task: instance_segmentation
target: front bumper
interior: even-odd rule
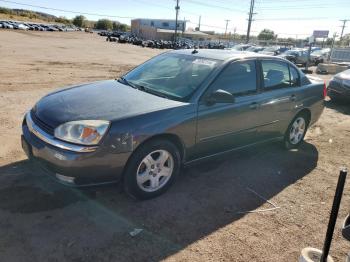
[[[28,128],[26,120],[25,118],[22,125],[22,147],[29,159],[39,164],[47,171],[46,173],[62,183],[73,186],[84,186],[101,184],[117,182],[121,178],[124,167],[131,153],[131,152],[115,154],[99,148],[92,152],[76,152],[55,146],[46,142]]]
[[[329,84],[327,90],[327,94],[331,97],[333,96],[341,98],[350,98],[350,86],[345,86],[337,81],[332,80]]]

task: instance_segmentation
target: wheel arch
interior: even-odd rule
[[[181,161],[181,163],[184,163],[185,159],[186,152],[185,151],[185,146],[182,140],[177,135],[169,133],[164,133],[162,134],[157,134],[149,137],[144,140],[139,144],[137,146],[129,157],[124,167],[123,173],[123,177],[125,171],[128,167],[131,159],[137,150],[141,148],[144,144],[148,143],[151,141],[159,139],[167,140],[174,144],[178,149],[180,153]]]
[[[307,118],[308,124],[309,125],[311,121],[311,110],[308,108],[304,108],[300,110],[295,116],[295,117],[302,114],[303,116],[304,114]]]
[[[175,134],[169,133],[165,133],[161,134],[157,134],[150,137],[149,137],[141,142],[135,149],[136,150],[140,147],[152,140],[163,139],[163,140],[167,140],[173,143],[178,149],[180,153],[181,161],[182,163],[185,159],[186,154],[185,149],[185,145],[181,138]]]

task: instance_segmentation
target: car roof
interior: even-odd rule
[[[275,56],[271,56],[257,53],[245,51],[241,51],[216,49],[196,49],[196,53],[193,53],[194,49],[182,49],[180,50],[176,50],[168,52],[171,53],[187,55],[191,55],[196,56],[202,58],[212,59],[225,61],[230,60],[236,59],[253,58],[270,58],[278,60],[284,60]]]

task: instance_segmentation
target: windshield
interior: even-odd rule
[[[245,50],[251,46],[248,45],[237,45],[233,47],[233,50],[241,51]]]
[[[193,93],[212,71],[219,61],[217,60],[202,58],[196,56],[168,53],[156,57],[139,66],[124,76],[124,79],[131,85],[145,91],[149,91],[155,94],[161,94],[169,98],[177,100],[184,100]]]
[[[288,50],[283,53],[285,55],[300,55],[300,52],[298,51],[292,50]]]
[[[279,47],[268,47],[264,49],[264,51],[271,52],[273,52],[279,49]]]
[[[312,53],[314,55],[323,55],[323,54],[322,50],[318,50]]]
[[[253,52],[257,50],[261,50],[264,48],[256,46],[253,46],[248,48],[247,47],[246,51],[250,51]]]

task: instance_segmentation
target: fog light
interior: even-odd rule
[[[74,184],[74,179],[75,179],[74,177],[70,177],[59,174],[56,173],[56,178],[63,182],[71,184]]]

